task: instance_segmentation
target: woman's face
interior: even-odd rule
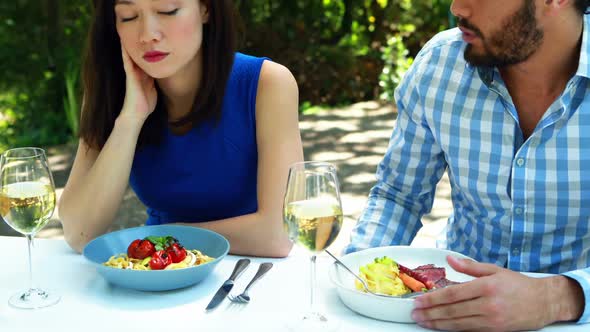
[[[116,26],[121,42],[133,61],[150,76],[156,78],[164,78],[172,76],[192,61],[197,61],[200,54],[203,35],[203,25],[208,19],[207,7],[199,0],[115,0]]]

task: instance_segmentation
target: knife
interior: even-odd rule
[[[223,284],[218,290],[212,299],[207,306],[205,310],[209,311],[217,307],[226,297],[229,293],[232,288],[233,288],[235,279],[241,275],[243,271],[247,268],[250,263],[250,259],[240,259],[237,263],[231,275],[228,280],[226,280]]]

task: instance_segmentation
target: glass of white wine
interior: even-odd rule
[[[294,164],[290,167],[286,192],[284,202],[284,223],[289,234],[289,239],[310,253],[311,269],[311,310],[299,320],[294,322],[289,322],[289,329],[299,331],[332,331],[339,325],[333,319],[329,319],[317,310],[314,300],[316,292],[316,255],[333,243],[340,231],[343,220],[343,216],[338,181],[335,166],[329,163],[308,161]]]
[[[32,309],[46,307],[58,303],[60,296],[34,287],[32,272],[32,257],[33,239],[36,233],[48,223],[53,213],[56,204],[55,187],[44,150],[39,148],[26,147],[7,150],[0,156],[0,214],[5,222],[12,228],[26,237],[28,242],[29,280],[29,288],[10,297],[9,304],[17,308]]]

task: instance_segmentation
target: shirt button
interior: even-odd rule
[[[519,207],[515,208],[515,213],[518,215],[522,215],[523,213],[523,209]]]
[[[517,166],[521,167],[525,164],[525,160],[522,158],[518,158],[516,162]]]
[[[514,256],[518,256],[520,254],[520,250],[517,248],[513,248],[512,251],[512,255]]]

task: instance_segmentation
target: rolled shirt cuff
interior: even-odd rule
[[[573,279],[579,283],[584,293],[584,297],[585,301],[583,314],[575,323],[580,324],[590,323],[590,306],[587,304],[590,303],[590,267],[589,269],[585,269],[575,270],[561,274],[572,279]]]

